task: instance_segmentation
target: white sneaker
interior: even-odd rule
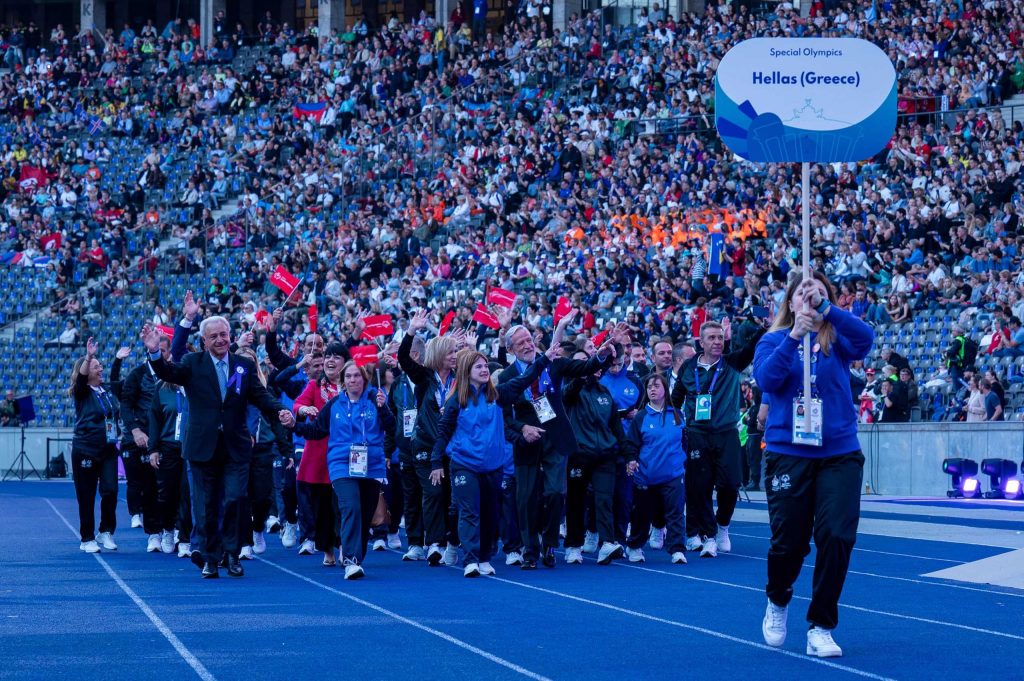
[[[173,533],[173,541],[176,546],[179,542],[179,530],[175,529]]]
[[[162,543],[162,534],[154,534],[148,535],[147,552],[160,552]]]
[[[298,552],[299,555],[313,555],[316,551],[314,540],[308,539],[303,541]]]
[[[398,550],[402,549],[402,542],[399,534],[395,533],[396,534],[388,534],[387,541],[388,547],[392,549]]]
[[[700,555],[703,558],[713,558],[718,556],[718,546],[715,538],[711,537],[705,537],[703,540],[703,546]]]
[[[161,551],[165,554],[170,554],[174,553],[175,543],[174,533],[170,531],[164,531],[161,536]]]
[[[780,647],[784,644],[787,633],[787,621],[788,607],[775,606],[769,599],[766,609],[762,625],[762,631],[765,642],[770,646],[775,647]],[[810,654],[810,631],[808,637],[808,654]]]
[[[521,552],[512,551],[514,552],[509,552],[506,556],[506,560],[505,564],[508,566],[517,566],[523,564],[523,558]]]
[[[365,572],[361,566],[353,562],[349,559],[344,562],[344,579],[351,580],[359,579],[365,576]]]
[[[239,555],[239,560],[253,560],[253,546],[245,546],[240,549]]]
[[[256,554],[263,554],[266,550],[266,542],[263,532],[253,532],[253,552]]]
[[[495,574],[495,570],[492,565],[488,562],[481,562],[478,566],[481,575],[487,576],[491,576]]]
[[[444,552],[436,542],[428,547],[426,559],[429,565],[433,567],[441,565],[444,556]]]
[[[94,540],[89,541],[80,543],[80,550],[87,553],[100,553],[100,545]]]
[[[651,549],[657,551],[663,549],[664,545],[664,533],[663,529],[652,527],[649,536],[649,545]]]
[[[472,578],[479,577],[481,574],[478,563],[471,563],[466,565],[464,569],[464,577],[468,578]]]
[[[599,536],[595,533],[587,531],[585,536],[585,540],[582,547],[582,552],[587,554],[596,552],[598,550]]]
[[[717,549],[725,553],[731,552],[731,543],[728,526],[718,526],[718,528],[715,539],[717,545]]]
[[[447,566],[455,566],[459,560],[459,555],[458,548],[452,544],[449,543],[446,548],[443,555],[443,563]]]
[[[601,565],[607,565],[616,559],[622,557],[623,553],[623,548],[618,542],[604,542],[601,546],[597,562]]]
[[[296,524],[286,522],[280,534],[281,543],[284,548],[293,548],[297,541],[297,528]]]
[[[420,561],[426,559],[423,547],[412,545],[402,557],[402,561]]]
[[[270,515],[267,519],[264,526],[264,533],[271,533],[279,532],[281,528],[281,524],[279,518],[276,516]]]
[[[703,544],[699,535],[695,535],[686,539],[685,546],[685,551],[699,551],[703,548]]]
[[[580,548],[571,547],[566,549],[565,554],[565,560],[566,564],[583,564],[583,556]]]
[[[191,550],[190,543],[178,543],[178,552],[177,554],[179,558],[190,558],[191,554]]]
[[[824,629],[816,626],[808,630],[806,653],[820,658],[833,657],[842,657],[842,649],[833,641],[831,630]]]
[[[141,514],[136,514],[131,517],[131,528],[139,528],[143,527],[143,522]]]
[[[387,543],[385,539],[381,538],[375,540],[372,545],[372,551],[383,551],[387,550]]]
[[[671,562],[674,564],[687,564],[687,560],[684,552],[674,552],[671,557]]]
[[[96,540],[103,550],[117,550],[117,546],[112,537],[112,534],[108,532],[101,532],[96,535]]]
[[[640,548],[635,549],[627,548],[625,550],[629,562],[634,563],[641,563],[645,562],[644,551]]]

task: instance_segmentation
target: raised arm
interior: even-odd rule
[[[541,356],[523,373],[508,381],[497,386],[498,394],[498,403],[503,406],[512,405],[525,390],[536,380],[540,377],[543,371],[551,365],[551,358],[546,354]],[[547,353],[553,353],[553,348]]]
[[[418,330],[424,328],[427,318],[426,310],[418,310],[410,320],[408,331],[403,338],[398,351],[398,360],[402,369],[417,386],[430,382],[431,372],[410,356],[414,336]]]

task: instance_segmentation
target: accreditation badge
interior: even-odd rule
[[[352,445],[350,448],[349,465],[349,475],[352,477],[366,477],[368,470],[368,447],[364,445]]]
[[[822,446],[823,420],[822,400],[816,398],[808,400],[796,398],[793,404],[793,428],[792,443],[797,444],[818,447]]]
[[[531,402],[539,420],[542,424],[555,419],[556,415],[546,395],[543,395]]]
[[[695,411],[694,420],[699,422],[702,421],[710,421],[712,416],[712,394],[702,394],[695,397]]]
[[[174,441],[180,441],[181,439],[182,414],[177,414],[175,419],[174,434]]]
[[[118,439],[117,434],[117,427],[115,422],[111,419],[105,419],[105,427],[106,439],[108,443],[116,443]]]
[[[418,410],[414,409],[407,409],[402,411],[402,425],[404,437],[409,438],[413,436]]]

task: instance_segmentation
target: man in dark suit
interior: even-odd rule
[[[150,364],[157,378],[184,387],[189,405],[189,417],[185,425],[182,454],[190,466],[192,502],[195,522],[192,561],[202,568],[203,578],[218,577],[218,561],[225,563],[230,576],[241,577],[244,573],[238,559],[241,543],[240,531],[248,486],[248,478],[253,442],[247,423],[247,406],[252,403],[269,419],[278,419],[284,424],[292,423],[292,416],[266,389],[258,379],[255,365],[246,359],[230,354],[231,337],[229,322],[222,317],[209,317],[199,325],[206,351],[186,354],[180,363],[167,362],[160,351],[160,333],[147,324],[141,337],[150,355]],[[219,522],[223,504],[223,523]]]
[[[564,379],[588,376],[608,366],[614,356],[613,341],[623,339],[620,328],[589,360],[575,360],[559,357],[512,406],[504,408],[506,431],[512,438],[515,469],[518,515],[523,541],[523,569],[536,569],[542,548],[537,541],[540,534],[543,538],[543,564],[554,568],[562,514],[567,459],[577,450],[577,442],[562,402],[562,383]],[[525,326],[517,325],[508,329],[503,336],[506,348],[515,355],[515,361],[501,373],[499,383],[505,383],[522,374],[536,360],[538,353],[532,334]],[[556,332],[556,343],[561,334]]]

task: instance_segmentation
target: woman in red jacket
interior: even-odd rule
[[[335,550],[341,545],[337,530],[337,507],[326,461],[327,439],[315,440],[306,440],[296,477],[297,485],[305,490],[308,496],[313,523],[315,549],[324,552],[324,566],[336,565]],[[325,349],[324,366],[324,376],[319,380],[311,380],[300,395],[296,398],[293,407],[298,420],[305,418],[313,421],[327,402],[342,390],[342,369],[345,363],[344,346],[339,343],[332,343]]]

